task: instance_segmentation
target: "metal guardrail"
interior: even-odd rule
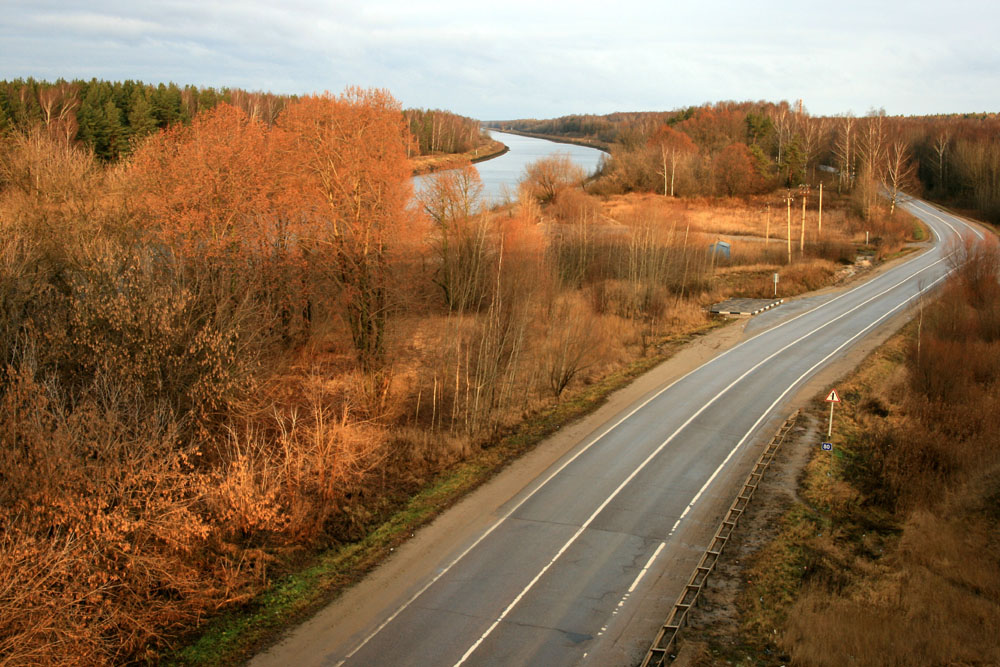
[[[755,465],[719,527],[713,539],[677,600],[642,662],[642,667],[660,667],[676,657],[670,652],[674,647],[680,629],[685,625],[689,611],[697,602],[710,574],[714,569],[726,544],[755,492],[764,472],[773,460],[778,448],[796,422],[799,412],[795,411],[785,421],[772,438]]]

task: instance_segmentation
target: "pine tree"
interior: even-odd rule
[[[158,127],[165,128],[169,125],[174,123],[178,120],[177,111],[177,106],[171,104],[169,92],[165,84],[160,83],[151,93],[150,100],[153,116],[156,120]]]
[[[156,131],[157,123],[153,113],[153,108],[147,98],[147,92],[145,88],[137,87],[132,91],[127,117],[131,138],[140,139]]]
[[[5,101],[3,96],[3,92],[0,92],[0,135],[2,135],[8,131],[11,126],[10,119],[7,112]]]
[[[213,108],[221,101],[218,92],[213,88],[206,88],[199,91],[198,96],[198,107],[199,111],[208,110]]]
[[[105,156],[108,152],[107,147],[108,129],[106,125],[107,121],[104,110],[104,102],[101,95],[100,84],[95,79],[89,82],[83,83],[82,99],[77,115],[79,128],[77,136],[77,140],[93,150],[99,156]]]
[[[128,151],[128,136],[127,129],[122,122],[122,115],[120,110],[113,99],[109,97],[103,106],[104,124],[106,131],[105,149],[103,153],[97,154],[105,160],[115,160]]]

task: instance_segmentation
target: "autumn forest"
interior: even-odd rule
[[[705,308],[729,296],[769,297],[773,272],[781,271],[784,297],[835,284],[900,253],[927,233],[897,205],[904,192],[933,198],[994,223],[1000,222],[1000,118],[994,116],[890,117],[876,110],[864,116],[817,117],[789,103],[721,103],[671,112],[506,121],[491,126],[604,146],[609,154],[597,175],[585,174],[566,157],[554,156],[529,166],[512,200],[489,206],[474,166],[439,171],[415,194],[411,179],[418,156],[467,155],[491,142],[478,121],[442,110],[405,109],[385,90],[350,88],[342,93],[299,96],[135,82],[0,81],[0,664],[100,664],[163,659],[192,641],[207,621],[251,603],[276,580],[372,534],[420,492],[463,464],[480,466],[476,484],[565,419],[589,410],[604,394],[668,355],[675,344],[718,325]],[[728,258],[705,250],[722,237],[734,242]]]

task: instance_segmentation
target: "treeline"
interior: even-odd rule
[[[791,187],[816,180],[816,168],[828,154],[829,122],[809,116],[800,104],[794,109],[786,102],[722,102],[670,112],[617,113],[604,116],[570,116],[546,121],[522,120],[494,124],[523,131],[602,141],[610,145],[612,158],[606,164],[601,192],[647,191],[678,196],[716,195],[744,195],[771,190],[780,186]]]
[[[684,111],[658,112],[622,112],[604,115],[585,114],[581,115],[570,115],[552,119],[523,119],[508,121],[492,121],[484,124],[488,127],[500,130],[510,129],[535,134],[564,136],[604,145],[607,148],[616,143],[629,143],[633,135],[640,135],[647,131],[649,127],[682,119],[694,112],[692,108]]]
[[[820,183],[819,166],[831,164],[833,148],[833,125],[828,119],[813,117],[800,104],[793,108],[787,103],[743,103],[725,102],[675,113],[664,122],[657,123],[654,116],[637,119],[625,128],[607,166],[606,182],[611,190],[632,191],[654,191],[676,196],[704,195],[737,196]],[[857,152],[847,158],[853,164],[868,154]]]
[[[420,155],[439,153],[464,153],[474,149],[486,141],[479,121],[442,110],[407,109],[404,114]]]
[[[38,124],[54,136],[79,143],[93,151],[102,160],[113,161],[130,152],[132,142],[175,124],[187,124],[201,111],[210,109],[221,103],[229,104],[266,123],[272,123],[291,97],[269,93],[250,92],[235,88],[216,88],[188,85],[181,87],[174,83],[154,85],[136,81],[111,82],[98,79],[48,82],[29,78],[0,82],[0,132],[7,130],[26,130]]]
[[[724,102],[668,112],[643,112],[568,116],[546,120],[493,121],[488,126],[606,143],[612,152],[600,190],[604,192],[648,191],[676,195],[741,195],[825,181],[855,196],[858,212],[867,218],[880,206],[879,191],[889,191],[891,209],[900,190],[926,194],[975,211],[990,221],[1000,221],[1000,118],[995,113],[921,117],[889,117],[880,109],[859,117],[850,114],[828,117],[811,116],[800,103]]]
[[[1000,114],[970,114],[900,119],[901,130],[907,138],[917,163],[917,174],[928,195],[960,207],[973,210],[980,216],[996,224],[1000,223]]]
[[[153,85],[131,80],[115,82],[94,79],[48,82],[29,78],[0,82],[0,135],[7,131],[24,131],[37,125],[43,127],[50,135],[69,142],[76,142],[93,151],[100,160],[114,161],[131,152],[134,143],[158,130],[178,124],[189,124],[197,114],[223,103],[238,108],[248,115],[269,125],[273,123],[286,105],[298,97],[262,92],[251,92],[236,88],[181,86],[173,83]],[[413,155],[466,152],[484,142],[478,121],[446,111],[438,110],[407,109],[403,112],[414,141],[407,151]]]

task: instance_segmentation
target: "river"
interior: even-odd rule
[[[593,174],[598,168],[603,152],[592,148],[570,144],[566,144],[535,138],[494,131],[490,131],[491,136],[508,146],[509,151],[501,156],[476,164],[483,184],[483,196],[494,204],[516,198],[517,184],[523,177],[527,165],[542,158],[557,154],[568,155],[572,161],[581,166],[588,175]],[[414,188],[419,191],[422,183],[433,175],[414,177]]]

